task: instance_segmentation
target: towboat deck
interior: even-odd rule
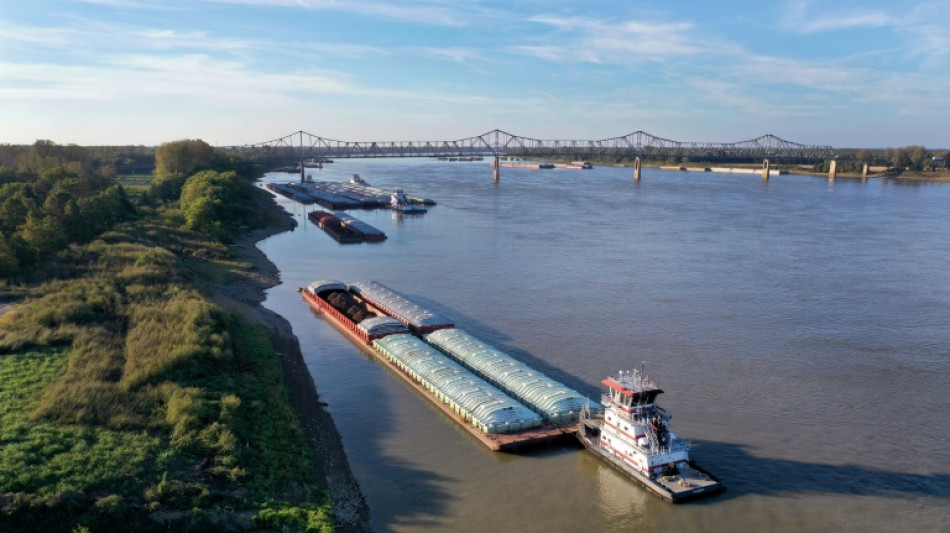
[[[603,423],[603,418],[583,419],[578,426],[578,438],[587,449],[604,460],[613,467],[664,500],[674,503],[680,503],[724,492],[726,488],[718,479],[698,466],[694,461],[689,461],[688,465],[681,468],[673,475],[656,475],[649,477],[631,467],[622,460],[604,450],[599,443],[600,433]]]

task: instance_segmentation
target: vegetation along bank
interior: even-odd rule
[[[259,239],[289,228],[292,222],[267,193],[252,185],[259,170],[221,156],[203,141],[180,141],[163,145],[155,151],[155,179],[122,187],[123,179],[98,151],[40,141],[29,147],[1,147],[0,154],[0,531],[180,531],[219,530],[368,531],[367,507],[349,470],[335,427],[321,405],[288,323],[260,306],[264,289],[277,283],[277,271],[253,244]]]

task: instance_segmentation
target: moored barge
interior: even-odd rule
[[[351,283],[350,290],[387,314],[407,324],[414,333],[421,335],[441,329],[456,327],[453,321],[415,303],[404,296],[379,282],[370,281]]]
[[[413,335],[408,334],[412,325],[392,317],[374,303],[343,283],[331,279],[312,283],[301,291],[305,301],[367,354],[378,360],[491,450],[507,450],[559,440],[574,434],[577,429],[575,425],[552,424],[530,409]],[[430,326],[452,327],[438,317]],[[415,316],[414,320],[418,327],[425,317]]]
[[[282,195],[286,197],[307,205],[315,203],[315,198],[300,188],[290,183],[287,184],[267,183],[266,188],[271,191]]]
[[[320,210],[308,213],[308,218],[322,229],[329,235],[340,243],[359,243],[364,241],[365,237],[361,232],[354,228],[345,224],[333,214]]]
[[[331,213],[324,211],[316,210],[308,213],[308,218],[332,237],[342,243],[365,242],[381,242],[387,239],[386,234],[373,226],[345,213]]]

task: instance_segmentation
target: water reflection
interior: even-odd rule
[[[614,469],[585,450],[582,455],[584,462],[597,462],[593,467],[596,471],[597,499],[598,506],[605,519],[610,526],[610,531],[632,531],[643,524],[647,515],[647,509],[648,503],[660,501],[644,488]]]

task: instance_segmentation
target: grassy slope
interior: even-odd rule
[[[234,281],[246,267],[222,245],[199,234],[174,229],[175,211],[157,211],[108,233],[90,244],[69,248],[49,270],[57,278],[38,286],[7,289],[22,301],[0,321],[0,530],[69,530],[81,526],[96,531],[134,526],[138,531],[209,527],[241,530],[259,525],[331,531],[332,513],[318,469],[287,399],[281,368],[266,333],[211,301],[208,285]]]

